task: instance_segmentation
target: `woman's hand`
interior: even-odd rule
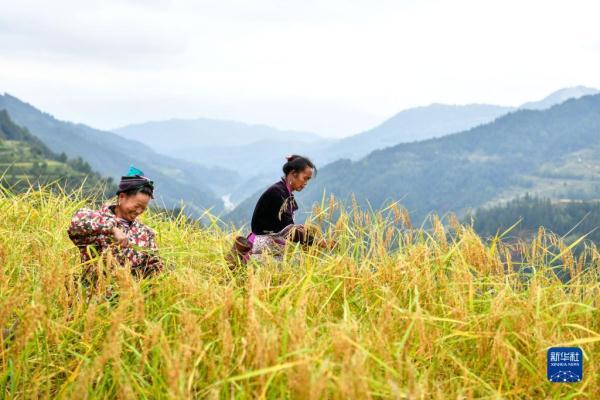
[[[328,250],[330,250],[335,246],[336,242],[332,240],[329,241],[323,238],[319,240],[318,240],[316,244],[321,248]]]
[[[120,229],[116,227],[114,228],[113,229],[113,236],[115,240],[116,243],[121,247],[130,247],[130,244],[127,235]]]

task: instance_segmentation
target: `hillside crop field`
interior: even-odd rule
[[[73,212],[92,201],[36,189],[17,195],[2,191],[0,204],[0,398],[178,398],[247,399],[266,398],[351,399],[374,398],[423,399],[488,398],[493,399],[600,398],[600,252],[595,246],[587,244],[578,259],[559,238],[541,229],[531,242],[507,245],[498,240],[483,242],[470,227],[459,224],[456,218],[431,218],[432,229],[412,228],[406,211],[395,205],[378,212],[364,212],[355,207],[349,213],[333,201],[314,208],[311,220],[325,227],[324,235],[338,242],[332,251],[291,247],[283,263],[268,258],[231,272],[224,258],[238,232],[217,223],[191,224],[182,216],[174,220],[151,210],[142,219],[156,231],[162,257],[174,267],[160,276],[138,281],[126,269],[95,262],[96,267],[112,271],[93,288],[85,288],[77,279],[82,269],[78,251],[67,238],[66,229]],[[546,349],[555,346],[578,346],[584,351],[584,377],[580,383],[549,383],[546,377]]]

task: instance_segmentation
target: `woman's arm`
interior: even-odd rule
[[[283,236],[288,240],[294,242],[298,242],[305,245],[312,245],[315,239],[315,237],[313,233],[309,231],[305,225],[300,225],[288,224],[284,229],[277,233],[278,236]]]
[[[113,231],[117,225],[115,218],[101,212],[84,208],[77,211],[73,217],[72,217],[70,225],[67,231],[70,239],[78,246],[90,244],[94,243],[97,236],[103,235],[108,236],[113,236]]]
[[[313,225],[289,225],[282,231],[284,236],[287,236],[288,240],[310,246],[315,245],[324,249],[332,249],[335,245],[335,241],[326,240],[323,236],[319,228]]]
[[[151,229],[145,228],[142,232],[146,237],[145,244],[141,247],[120,249],[121,253],[129,262],[134,272],[143,276],[148,276],[164,270],[165,266],[163,260],[157,255],[158,246],[156,242],[156,235]]]

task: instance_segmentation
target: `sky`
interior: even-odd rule
[[[271,125],[280,128],[314,132],[326,137],[341,137],[369,129],[403,109],[435,103],[461,104],[478,103],[516,105],[541,98],[560,88],[579,85],[600,88],[600,33],[600,1],[506,0],[498,1],[442,0],[326,0],[180,1],[106,0],[94,2],[64,0],[44,1],[0,1],[0,93],[7,92],[63,120],[85,123],[106,130],[133,123],[174,118],[216,118]]]

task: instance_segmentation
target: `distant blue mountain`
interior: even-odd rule
[[[563,103],[565,101],[572,98],[576,99],[582,97],[582,96],[599,94],[600,90],[583,86],[577,86],[568,88],[561,89],[554,92],[543,99],[538,101],[528,102],[518,107],[521,109],[531,109],[540,110],[549,108],[557,104]]]
[[[428,139],[442,136],[474,127],[489,122],[502,115],[514,110],[516,108],[482,104],[458,105],[436,104],[427,106],[412,108],[400,112],[372,129],[343,139],[327,147],[323,153],[316,157],[323,163],[331,162],[341,158],[358,159],[373,151],[398,144]]]
[[[428,106],[412,108],[400,112],[376,127],[364,132],[342,139],[326,148],[317,157],[323,164],[342,158],[357,160],[375,150],[380,149],[402,143],[424,140],[466,130],[490,122],[499,117],[517,109],[546,109],[572,98],[578,98],[585,95],[599,94],[599,90],[582,86],[578,86],[559,90],[538,101],[528,102],[519,107],[511,107],[483,104],[460,105],[432,104]]]
[[[229,146],[241,146],[267,140],[308,143],[324,139],[313,133],[278,129],[264,125],[250,124],[233,121],[202,118],[197,119],[174,119],[162,121],[155,121],[130,125],[112,130],[117,134],[130,139],[141,141],[156,150],[164,153],[175,154],[181,151],[187,151],[191,149],[210,148],[223,148]]]
[[[157,152],[173,157],[213,167],[224,168],[235,171],[243,178],[237,185],[229,185],[227,194],[236,203],[253,193],[257,188],[270,181],[273,173],[277,175],[286,155],[294,153],[305,153],[307,149],[317,150],[333,142],[313,133],[278,129],[264,125],[248,124],[232,121],[199,118],[194,120],[175,119],[131,125],[112,130],[125,138],[137,140],[147,145]]]

